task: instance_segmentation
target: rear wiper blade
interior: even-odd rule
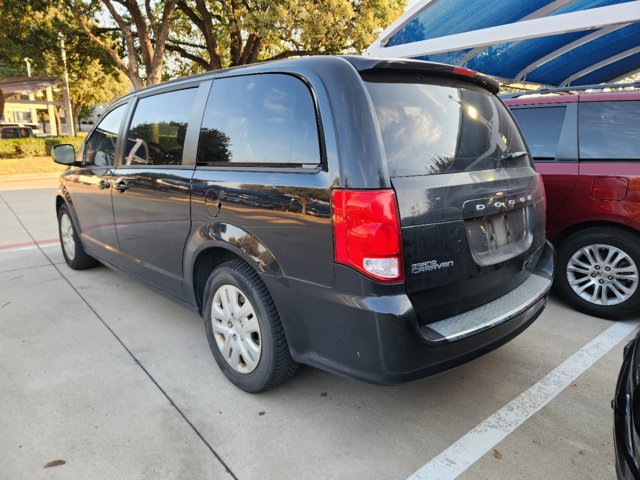
[[[511,160],[524,156],[528,156],[528,152],[524,151],[515,151],[504,155],[499,159],[502,161],[507,160]]]

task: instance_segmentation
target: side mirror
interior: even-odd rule
[[[75,151],[73,145],[69,144],[59,144],[52,147],[51,151],[51,155],[54,162],[60,164],[70,166],[77,165]]]

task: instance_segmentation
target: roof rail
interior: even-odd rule
[[[536,90],[527,90],[519,92],[501,94],[500,97],[504,99],[511,99],[520,97],[526,95],[553,93],[573,92],[589,90],[601,90],[607,88],[640,88],[640,81],[635,82],[625,83],[613,83],[592,85],[557,87],[547,87]]]

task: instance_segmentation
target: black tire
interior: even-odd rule
[[[565,240],[558,246],[556,272],[554,286],[557,293],[580,311],[598,317],[617,320],[622,319],[637,311],[640,305],[640,286],[636,283],[635,292],[622,302],[614,296],[610,290],[608,297],[620,303],[605,306],[601,300],[595,300],[601,304],[594,303],[589,299],[582,298],[570,285],[568,277],[568,267],[572,257],[584,247],[599,245],[614,247],[626,254],[635,265],[636,269],[640,269],[640,257],[639,236],[622,229],[611,227],[593,227],[573,234]],[[590,274],[572,274],[579,279],[592,277],[599,282],[607,282],[608,274],[600,266],[598,271],[590,270]],[[596,289],[592,286],[585,289],[583,295],[590,296]],[[625,267],[631,264],[624,259],[619,265]],[[633,284],[628,280],[621,280],[625,287]],[[600,250],[601,256],[605,256],[607,252],[606,247]],[[583,282],[578,286],[583,286],[587,282]],[[618,252],[614,258],[618,258]],[[586,256],[580,258],[585,260]],[[624,293],[621,289],[617,291]]]
[[[83,270],[96,266],[99,262],[85,252],[72,217],[67,206],[63,204],[58,210],[58,226],[60,242],[63,255],[68,266],[75,270]],[[75,246],[75,250],[72,255],[65,247],[63,235],[63,224],[65,215],[68,220],[71,228],[71,233]]]
[[[207,338],[212,352],[217,364],[227,378],[240,389],[250,393],[262,392],[285,383],[295,373],[297,366],[290,356],[289,349],[276,307],[266,287],[254,269],[241,260],[232,260],[219,265],[211,274],[205,287],[203,316]],[[231,286],[240,290],[240,300],[243,294],[248,299],[259,324],[259,344],[261,349],[257,363],[250,372],[237,371],[225,358],[217,342],[224,342],[225,337],[221,332],[214,333],[212,312],[215,296],[220,287]],[[240,365],[244,361],[241,356]]]

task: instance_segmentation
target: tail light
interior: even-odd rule
[[[454,67],[453,69],[453,73],[459,75],[470,77],[474,77],[477,73],[473,70],[468,69],[463,67]]]
[[[352,267],[371,278],[384,282],[400,282],[404,279],[403,275],[399,216],[395,192],[389,189],[381,190],[352,190],[334,189],[332,193],[332,210],[335,250],[335,261]]]

